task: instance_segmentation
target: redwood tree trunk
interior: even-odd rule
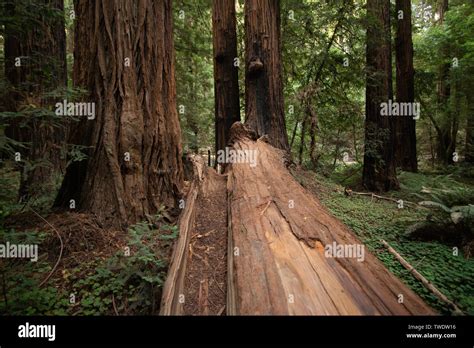
[[[412,29],[411,18],[411,0],[396,0],[397,29],[396,38],[396,98],[398,103],[414,103],[414,78],[413,55]],[[416,122],[413,117],[403,116],[399,116],[395,121],[395,155],[396,165],[406,171],[417,172],[416,126]],[[399,18],[400,10],[403,16],[402,20]]]
[[[381,103],[393,98],[392,85],[390,23],[390,2],[386,0],[367,0],[367,14],[369,23],[367,33],[367,75],[366,98],[365,145],[363,177],[363,184],[368,190],[377,191],[387,191],[398,187],[395,168],[393,148],[394,142],[394,136],[389,117],[381,115]]]
[[[438,162],[446,165],[454,163],[453,158],[453,154],[455,151],[457,128],[456,130],[457,115],[453,115],[449,107],[449,101],[451,96],[450,71],[450,62],[445,62],[439,68],[439,72],[437,86],[437,98],[438,108],[443,114],[443,118],[440,122],[439,126],[440,132],[438,133],[437,150],[437,156]],[[449,8],[449,0],[441,0],[439,3],[438,13],[439,17],[439,24],[442,25],[445,19],[445,15]],[[450,53],[448,47],[443,47],[440,53],[445,58],[450,57]]]
[[[75,143],[88,146],[87,160],[72,163],[68,169],[56,202],[58,206],[70,207],[70,199],[75,200],[76,207],[93,213],[104,223],[125,225],[142,219],[148,214],[154,214],[161,205],[175,208],[183,181],[183,171],[181,159],[180,128],[176,107],[176,98],[174,68],[174,50],[172,32],[172,13],[170,0],[155,1],[151,0],[135,1],[97,1],[92,4],[87,0],[76,0],[75,5],[77,23],[75,34],[75,54],[74,77],[76,85],[85,87],[89,93],[88,102],[96,102],[96,116],[94,120],[82,119],[73,136]]]
[[[62,0],[39,0],[34,3],[22,0],[5,3],[6,14],[20,21],[16,26],[7,21],[5,28],[5,75],[13,88],[9,96],[6,110],[21,113],[25,106],[34,105],[39,108],[51,108],[55,103],[54,99],[45,97],[46,93],[51,92],[59,87],[65,87],[67,83],[66,56],[66,40],[64,22],[64,5]],[[19,142],[24,142],[27,148],[20,147],[16,149],[21,155],[20,168],[22,172],[20,183],[19,198],[25,200],[42,191],[52,189],[48,186],[55,170],[59,170],[62,163],[60,155],[60,146],[64,144],[65,135],[64,122],[54,121],[47,117],[32,117],[25,115],[12,119],[5,131],[7,136]],[[22,17],[28,17],[27,23],[22,23]]]
[[[230,129],[233,123],[240,121],[239,87],[238,84],[238,67],[234,65],[234,59],[237,58],[237,44],[236,25],[235,0],[213,0],[213,39],[214,61],[215,116],[215,148],[216,152],[225,148],[229,139]]]
[[[280,5],[279,0],[245,0],[245,25],[246,39],[245,43],[246,55],[246,123],[260,136],[267,135],[270,143],[275,147],[289,151],[289,147],[284,115],[283,90],[281,72],[280,16]]]

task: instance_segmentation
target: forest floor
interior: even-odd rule
[[[450,309],[442,303],[403,267],[384,247],[379,240],[384,239],[426,278],[467,314],[474,315],[474,258],[466,256],[461,250],[457,256],[453,255],[453,247],[436,241],[423,241],[410,239],[406,230],[414,223],[425,220],[427,215],[426,210],[405,204],[403,209],[398,208],[397,203],[378,199],[373,199],[369,196],[359,196],[353,195],[349,197],[344,194],[345,187],[350,186],[357,188],[360,181],[360,171],[343,186],[335,182],[335,178],[329,178],[317,173],[299,168],[292,171],[296,179],[305,187],[314,193],[331,212],[349,227],[377,258],[383,262],[385,266],[435,309],[444,314],[450,313]],[[387,193],[386,197],[416,202],[421,201],[420,192],[425,188],[463,188],[467,185],[474,188],[470,181],[463,178],[455,178],[451,175],[425,172],[416,174],[402,172],[399,176],[401,190]],[[342,176],[336,176],[339,182]]]
[[[58,185],[46,189],[33,201],[26,204],[16,204],[16,194],[19,183],[18,171],[4,167],[0,176],[2,191],[0,197],[0,241],[20,244],[39,245],[37,263],[22,259],[0,259],[0,314],[16,315],[146,315],[158,313],[162,287],[166,274],[173,244],[178,234],[177,227],[170,223],[166,211],[161,211],[147,221],[132,226],[125,232],[101,226],[92,215],[73,212],[55,212],[50,210]]]
[[[50,212],[47,207],[54,196],[54,191],[50,191],[29,209],[14,203],[19,173],[3,167],[1,177],[3,190],[0,199],[0,239],[25,243],[39,243],[40,250],[49,250],[36,262],[1,260],[3,289],[0,298],[0,314],[54,315],[90,315],[157,314],[163,284],[166,276],[173,243],[178,234],[177,227],[164,218],[166,213],[156,216],[154,220],[141,223],[131,227],[128,232],[108,230],[97,224],[93,217],[78,213],[56,214]],[[438,242],[411,240],[406,233],[407,228],[415,222],[425,219],[426,211],[407,206],[400,210],[396,203],[363,196],[345,196],[343,187],[334,180],[317,173],[298,168],[292,170],[293,176],[310,191],[338,218],[347,225],[368,248],[384,265],[430,305],[441,313],[448,314],[449,310],[445,304],[441,303],[392,256],[380,243],[380,239],[384,239],[442,292],[468,314],[474,315],[474,258],[466,258],[462,252],[457,256],[453,256],[452,247]],[[416,195],[422,188],[444,185],[472,185],[445,175],[400,173],[401,190],[386,194],[391,197],[417,201]],[[198,226],[193,238],[200,241],[195,244],[206,249],[212,244],[222,245],[222,249],[210,256],[219,259],[224,258],[227,250],[224,246],[227,240],[217,236],[212,237],[208,227]],[[209,312],[219,314],[225,301],[221,295],[226,292],[222,266],[209,279],[217,284],[217,298]],[[127,246],[132,246],[131,256],[123,257]],[[206,263],[196,257],[194,261],[197,265]],[[225,228],[219,224],[210,230]],[[46,217],[47,223],[36,214]],[[52,276],[41,286],[53,270]],[[351,181],[357,182],[357,174]],[[210,201],[199,203],[206,206]],[[58,233],[63,243],[62,249]],[[54,268],[59,258],[59,265]],[[199,299],[199,285],[197,293]]]
[[[206,185],[205,191],[202,186],[197,199],[194,223],[194,227],[191,231],[184,285],[185,304],[183,310],[183,315],[220,315],[225,314],[226,302],[227,272],[227,208],[226,177],[217,174],[207,178],[213,183]]]

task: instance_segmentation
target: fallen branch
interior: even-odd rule
[[[50,278],[55,271],[61,260],[63,252],[64,246],[61,236],[55,227],[51,224],[44,218],[34,210],[30,207],[29,208],[30,210],[47,224],[52,228],[58,237],[59,241],[60,239],[60,244],[61,248],[60,249],[60,253],[55,265],[54,266],[51,271],[45,279],[40,283],[39,287],[42,287]]]
[[[345,194],[349,196],[353,195],[366,196],[370,196],[370,197],[393,202],[398,203],[400,199],[397,199],[389,197],[382,196],[369,192],[357,192],[347,189],[345,189]],[[402,200],[404,205],[405,204],[410,204],[420,208],[427,208],[416,203],[404,200]]]
[[[456,314],[464,315],[464,313],[455,303],[450,300],[442,293],[428,280],[423,276],[412,266],[396,251],[384,240],[381,240],[381,242],[394,257],[417,279],[422,282],[423,285],[434,295],[441,301],[449,305],[453,309]]]
[[[116,306],[114,294],[112,294],[112,303],[114,311],[116,316],[119,316],[119,313]]]

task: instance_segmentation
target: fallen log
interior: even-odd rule
[[[228,269],[227,314],[248,315],[286,315],[290,314],[307,315],[423,315],[436,314],[417,295],[386,269],[382,263],[364,248],[362,244],[347,227],[329,213],[313,195],[296,182],[285,166],[285,154],[266,143],[263,139],[255,140],[242,124],[236,123],[232,128],[232,148],[243,153],[257,152],[257,165],[252,166],[247,163],[233,163],[227,167],[228,215]],[[363,261],[350,257],[327,253],[333,245],[348,251],[351,246],[364,250]],[[403,302],[399,303],[399,295],[403,295]]]
[[[171,262],[163,289],[160,310],[160,315],[177,315],[182,314],[184,301],[183,294],[184,279],[186,268],[186,262],[188,254],[188,248],[191,231],[194,223],[195,204],[198,193],[198,189],[203,177],[204,160],[199,157],[192,157],[191,161],[193,165],[193,179],[185,200],[185,205],[183,211],[180,216],[178,225],[179,229],[178,239],[174,247],[173,253],[171,257]]]
[[[453,310],[455,314],[464,315],[464,313],[455,303],[450,300],[442,293],[428,280],[422,275],[410,264],[394,249],[384,240],[381,240],[381,242],[394,257],[399,261],[402,266],[406,269],[418,280],[435,296],[441,301],[445,303]]]

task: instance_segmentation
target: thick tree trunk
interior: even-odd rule
[[[390,2],[385,0],[367,0],[367,14],[369,23],[367,33],[367,75],[366,98],[365,145],[363,176],[363,184],[368,190],[377,191],[387,191],[399,187],[396,175],[393,150],[394,140],[394,135],[390,125],[390,116],[381,116],[381,103],[390,101],[393,95],[392,88],[391,52],[390,27]]]
[[[44,94],[50,92],[59,87],[65,87],[67,83],[66,56],[66,40],[64,22],[64,6],[62,0],[42,0],[37,2],[33,8],[29,2],[22,0],[5,4],[8,15],[18,19],[27,14],[35,19],[33,27],[23,26],[10,26],[8,21],[5,27],[5,74],[13,89],[9,97],[9,101],[6,107],[8,111],[21,112],[23,108],[29,105],[35,105],[40,108],[51,108],[56,102],[50,98],[46,98]],[[60,146],[64,143],[65,135],[64,122],[59,122],[43,117],[32,117],[28,119],[19,116],[10,123],[5,132],[7,136],[17,141],[26,143],[27,148],[17,148],[22,157],[20,168],[22,172],[19,191],[19,198],[25,200],[43,190],[50,190],[48,186],[55,170],[59,170],[62,163],[60,153]],[[29,161],[29,165],[23,164]]]
[[[214,74],[215,106],[215,148],[216,152],[225,148],[229,139],[230,128],[234,122],[240,121],[240,111],[238,77],[238,67],[234,65],[234,59],[237,58],[237,44],[236,25],[235,0],[213,0],[213,13],[212,17],[213,23]]]
[[[446,165],[453,164],[453,154],[455,151],[455,140],[453,137],[458,132],[453,132],[456,120],[456,115],[453,115],[449,107],[449,102],[451,95],[451,87],[449,79],[450,69],[450,63],[443,63],[439,68],[437,87],[437,98],[438,108],[443,114],[443,118],[439,125],[440,132],[438,133],[437,150],[437,156],[438,162]],[[439,20],[438,24],[442,25],[444,21],[446,13],[449,8],[449,0],[441,0],[438,7]],[[440,54],[444,57],[449,57],[450,53],[445,46]]]
[[[414,78],[413,55],[412,30],[411,17],[411,0],[396,0],[396,7],[397,28],[396,39],[396,101],[399,103],[414,103]],[[395,157],[396,165],[406,171],[417,172],[416,126],[416,122],[412,116],[399,116],[395,121]]]
[[[288,137],[286,131],[283,100],[283,90],[281,72],[280,16],[279,0],[246,0],[245,4],[246,58],[246,123],[260,136],[267,135],[270,143],[278,148],[289,151]]]
[[[87,160],[72,163],[68,169],[56,202],[57,206],[70,207],[70,200],[75,200],[77,208],[92,212],[104,223],[127,225],[143,218],[148,214],[154,214],[160,206],[175,207],[183,181],[180,138],[180,127],[176,107],[171,1],[98,1],[93,4],[86,0],[77,0],[75,4],[77,23],[75,34],[75,56],[74,77],[76,85],[85,87],[89,93],[89,102],[95,102],[95,120],[82,119],[73,136],[74,142],[89,147]]]

